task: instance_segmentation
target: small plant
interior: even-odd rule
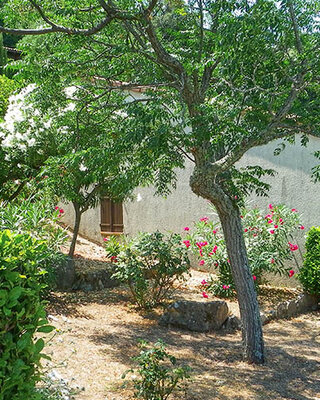
[[[184,274],[190,269],[190,264],[186,248],[182,243],[181,235],[173,234],[167,237],[158,231],[154,233],[141,233],[135,238],[121,242],[116,238],[112,238],[106,242],[106,246],[107,254],[116,265],[116,271],[113,276],[120,281],[128,285],[135,303],[142,308],[151,308],[160,303],[168,296],[173,286],[174,280],[184,280]]]
[[[306,252],[303,265],[299,271],[298,278],[302,285],[304,289],[307,293],[320,296],[320,227],[312,227],[308,233],[306,243]]]
[[[144,341],[141,342],[141,351],[139,356],[133,358],[138,364],[138,370],[136,371],[140,376],[140,379],[134,379],[133,382],[136,390],[135,395],[137,398],[147,400],[167,400],[173,392],[186,389],[186,382],[190,377],[191,368],[188,366],[176,366],[176,358],[167,352],[165,343],[159,339],[153,347],[148,346],[148,343]],[[124,379],[128,372],[135,372],[134,370],[129,370],[123,377]]]
[[[244,236],[247,248],[250,267],[256,290],[259,290],[259,285],[266,281],[265,272],[283,275],[294,276],[294,271],[286,262],[290,260],[296,261],[295,252],[300,249],[293,242],[292,233],[298,229],[304,229],[299,220],[299,215],[295,209],[290,209],[283,205],[275,205],[269,204],[267,214],[257,208],[242,210],[242,221]],[[236,293],[230,265],[228,258],[223,234],[220,225],[211,221],[208,217],[204,217],[195,223],[194,229],[185,228],[186,236],[183,244],[198,257],[199,265],[214,268],[217,272],[217,278],[209,280],[203,286],[205,298],[207,290],[220,297],[234,297]]]
[[[41,379],[40,366],[40,361],[45,340],[36,337],[37,333],[50,333],[54,328],[48,324],[41,295],[44,288],[43,276],[46,272],[41,267],[47,255],[47,248],[44,242],[39,241],[26,234],[16,234],[6,230],[0,233],[0,341],[0,400],[32,400],[38,398],[34,390],[36,382]]]

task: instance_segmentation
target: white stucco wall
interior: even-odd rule
[[[297,145],[290,145],[278,156],[272,155],[277,143],[273,143],[250,150],[240,161],[238,165],[259,165],[265,168],[271,168],[277,171],[277,176],[265,178],[272,185],[268,198],[252,195],[249,200],[251,204],[263,207],[270,203],[283,203],[298,210],[302,215],[302,223],[308,228],[314,225],[320,225],[320,184],[311,183],[311,168],[317,164],[317,160],[312,155],[314,150],[320,149],[320,139],[312,138],[307,148]],[[153,187],[145,188],[138,188],[135,192],[136,197],[134,201],[129,201],[124,204],[124,225],[125,233],[133,235],[140,231],[153,231],[157,230],[181,232],[182,228],[191,224],[202,216],[210,214],[206,200],[200,198],[193,194],[189,186],[189,178],[193,167],[192,163],[188,161],[184,170],[179,170],[177,188],[165,199],[154,195]],[[100,226],[100,207],[88,211],[83,215],[80,232],[87,237],[97,241],[101,241]],[[73,210],[71,205],[64,205],[65,211],[63,222],[73,225]]]

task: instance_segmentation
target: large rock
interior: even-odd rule
[[[159,324],[168,326],[172,326],[199,332],[206,332],[214,330],[219,330],[227,319],[229,314],[229,310],[226,301],[220,301],[202,302],[194,301],[176,301],[169,306],[167,310],[160,319]]]
[[[55,280],[55,282],[57,289],[66,290],[71,289],[73,286],[75,279],[75,267],[74,260],[71,258],[67,257],[63,259],[62,259],[60,263],[54,268]]]

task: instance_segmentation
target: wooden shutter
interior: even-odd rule
[[[122,203],[116,203],[107,198],[103,198],[101,201],[101,224],[100,224],[102,232],[123,232],[123,210]]]

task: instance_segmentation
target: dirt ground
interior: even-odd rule
[[[200,400],[264,400],[271,399],[320,400],[320,312],[314,312],[286,321],[273,322],[264,327],[267,360],[265,366],[256,366],[248,365],[241,360],[241,337],[240,333],[226,335],[217,333],[194,333],[176,329],[169,329],[158,325],[158,319],[161,309],[147,313],[138,312],[129,302],[128,293],[120,288],[89,293],[54,293],[49,308],[50,320],[58,330],[48,342],[46,352],[53,358],[47,365],[48,369],[54,369],[73,386],[84,388],[75,395],[75,400],[126,400],[133,399],[131,388],[122,388],[123,381],[120,376],[134,364],[131,358],[139,353],[137,339],[143,339],[152,343],[161,337],[168,345],[168,350],[182,363],[190,365],[193,369],[192,380],[185,395],[173,399]]]
[[[177,329],[170,329],[158,325],[159,317],[163,311],[161,307],[149,313],[141,313],[131,305],[128,292],[122,288],[114,288],[92,293],[76,292],[65,293],[57,292],[52,294],[48,308],[50,322],[58,329],[47,340],[46,352],[53,360],[43,362],[49,371],[53,369],[73,387],[77,386],[84,390],[78,390],[74,396],[75,400],[130,400],[134,398],[132,387],[123,388],[122,373],[135,366],[131,358],[139,353],[138,339],[143,339],[153,343],[160,337],[168,346],[169,352],[177,357],[178,362],[190,365],[193,369],[192,378],[186,394],[172,396],[173,400],[276,400],[280,399],[301,400],[320,400],[320,312],[314,312],[291,319],[273,322],[263,327],[266,349],[266,363],[262,366],[254,366],[243,363],[241,355],[241,334],[204,333],[194,333]],[[196,299],[201,301],[200,282],[208,274],[198,271],[192,271],[192,275],[187,282],[177,288],[174,298]],[[259,299],[261,309],[270,309],[277,302],[289,299],[297,295],[298,291],[294,289],[277,289],[265,288]],[[91,261],[106,261],[103,248],[80,238],[76,252],[79,258]],[[232,313],[239,314],[237,303],[228,301],[229,307]]]

